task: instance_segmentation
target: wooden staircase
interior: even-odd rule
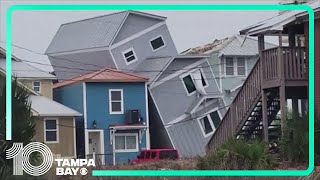
[[[307,87],[308,83],[306,69],[307,70],[304,47],[278,47],[261,51],[260,57],[257,61],[240,90],[227,111],[222,121],[216,130],[210,141],[208,142],[207,149],[215,149],[231,138],[263,138],[268,139],[274,137],[279,137],[279,132],[282,122],[279,122],[278,111],[285,112],[286,100],[294,87]],[[303,92],[296,92],[295,96],[301,96],[298,94],[306,94]],[[265,123],[268,128],[264,132],[263,123]],[[265,112],[266,120],[263,122],[263,112]],[[263,102],[265,102],[265,107],[263,106]],[[286,91],[290,91],[286,95]],[[285,107],[281,110],[281,106]],[[281,117],[283,120],[285,116]]]

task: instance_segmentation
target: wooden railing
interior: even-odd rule
[[[306,63],[305,52],[304,47],[275,47],[277,48],[273,48],[262,51],[263,80],[267,80],[266,81],[270,80],[279,79],[282,75],[281,69],[282,71],[283,69],[283,78],[287,79],[288,80],[303,80],[307,78],[306,75]],[[279,52],[282,52],[282,58],[280,55],[279,57]]]
[[[208,144],[208,148],[214,148],[219,146],[223,144],[227,140],[232,137],[234,137],[239,129],[244,124],[245,120],[250,114],[252,110],[261,97],[261,70],[260,72],[261,67],[261,63],[260,58],[251,71],[247,78],[242,87],[233,101],[220,124],[217,128],[212,138]]]

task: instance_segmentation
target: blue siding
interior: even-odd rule
[[[55,101],[59,102],[64,105],[73,109],[83,114],[83,88],[82,83],[77,83],[69,86],[67,86],[60,88],[54,89],[54,97],[53,97]]]
[[[146,110],[145,87],[145,83],[86,83],[87,102],[87,128],[93,128],[92,124],[95,119],[98,129],[104,129],[104,134],[105,154],[112,154],[112,146],[110,145],[110,141],[109,124],[125,124],[125,114],[127,110],[134,109],[138,109],[144,121],[146,120]],[[109,114],[109,89],[123,89],[124,109],[124,114]],[[129,153],[125,152],[120,153],[116,153],[116,163],[124,163],[128,162],[128,159],[132,160],[137,156],[138,152]],[[139,144],[139,149],[146,148],[146,140],[145,133],[142,139],[141,144]],[[106,155],[106,164],[112,163],[112,155]]]

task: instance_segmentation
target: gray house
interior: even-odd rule
[[[147,85],[149,93],[148,98],[149,119],[145,121],[150,128],[146,131],[147,138],[150,138],[151,146],[146,148],[176,148],[183,157],[205,154],[205,146],[220,122],[225,112],[225,106],[219,85],[210,67],[209,56],[199,55],[179,55],[170,34],[164,17],[135,11],[124,11],[121,12],[78,21],[61,25],[46,52],[50,59],[59,80],[69,79],[75,76],[106,67],[137,73],[149,78]]]
[[[258,51],[258,41],[250,37],[246,37],[243,35],[234,35],[234,36],[225,38],[220,40],[215,40],[211,43],[198,47],[189,49],[181,53],[184,54],[206,54],[210,56],[209,61],[213,71],[217,79],[219,87],[224,96],[225,103],[228,105],[233,101],[233,99],[238,92],[240,88],[256,62],[259,56]],[[276,46],[265,42],[266,49],[271,48]]]

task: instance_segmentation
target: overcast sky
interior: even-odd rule
[[[211,42],[215,39],[219,39],[238,34],[241,29],[265,19],[276,15],[279,11],[144,11],[150,13],[167,17],[167,24],[173,39],[179,51]],[[15,11],[13,17],[13,30],[12,34],[14,44],[42,53],[45,51],[53,37],[62,23],[70,22],[78,20],[111,13],[116,11]],[[24,3],[53,4],[61,4],[65,3],[70,4],[78,3],[105,4],[115,3],[119,4],[123,3],[128,4],[128,1],[99,1],[45,1],[41,0],[35,1],[22,1],[0,0],[0,25],[0,40],[5,42],[5,13],[7,8],[11,5]],[[278,3],[278,0],[258,1],[230,1],[226,2],[216,1],[191,1],[185,0],[183,1],[151,1],[156,4],[162,3],[171,4],[203,3],[207,4],[222,3],[265,3]],[[130,3],[151,4],[150,1],[130,1]]]

